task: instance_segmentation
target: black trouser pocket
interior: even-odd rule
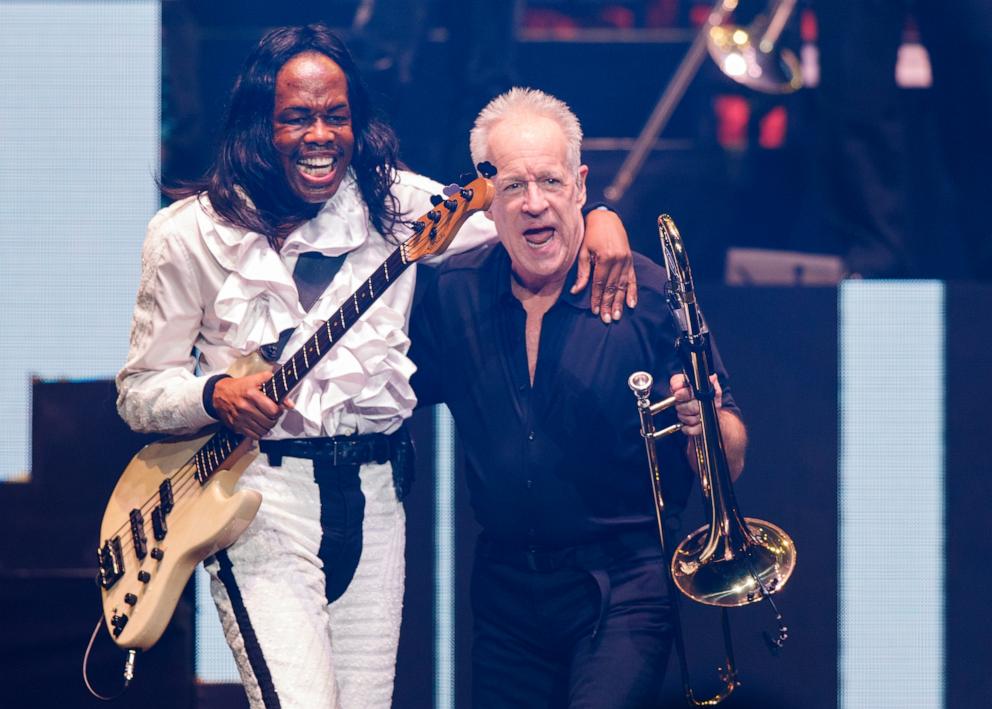
[[[361,489],[358,465],[334,466],[315,460],[315,475],[320,492],[322,538],[318,553],[324,565],[325,589],[328,603],[333,602],[343,594],[352,580],[362,552],[365,499]]]

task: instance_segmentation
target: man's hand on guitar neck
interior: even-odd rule
[[[244,377],[226,377],[217,381],[213,393],[212,401],[214,408],[225,426],[238,433],[255,440],[262,438],[275,424],[285,410],[293,407],[292,402],[287,398],[279,405],[275,403],[259,390],[262,384],[271,378],[272,372],[262,372]]]

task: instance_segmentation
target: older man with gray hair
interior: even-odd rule
[[[411,356],[420,369],[412,380],[420,403],[447,402],[467,455],[472,506],[483,531],[477,543],[473,579],[473,707],[657,707],[672,637],[671,610],[636,408],[625,382],[631,371],[644,370],[657,374],[659,398],[674,392],[685,436],[666,438],[658,444],[669,511],[682,509],[692,480],[692,438],[699,433],[698,402],[692,399],[673,346],[678,330],[664,297],[665,272],[649,260],[635,253],[640,305],[626,317],[607,327],[588,310],[588,297],[569,290],[576,277],[588,168],[579,160],[582,134],[578,120],[563,102],[540,91],[517,88],[494,99],[479,115],[470,139],[474,162],[489,161],[497,168],[495,197],[488,215],[495,223],[500,243],[483,251],[454,257],[419,284],[421,297],[413,315]],[[746,434],[717,354],[719,415],[730,465],[736,475],[742,469]]]

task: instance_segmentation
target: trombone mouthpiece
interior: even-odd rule
[[[628,379],[628,386],[638,399],[644,399],[649,396],[653,382],[653,377],[648,373],[641,370],[630,375]]]

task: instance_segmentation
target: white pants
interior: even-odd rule
[[[353,578],[342,595],[329,604],[325,592],[324,563],[318,554],[322,540],[320,488],[315,480],[313,461],[285,456],[280,467],[270,467],[264,453],[242,477],[237,487],[256,489],[264,496],[259,513],[245,533],[231,547],[209,559],[206,566],[211,576],[211,590],[229,646],[234,654],[252,708],[349,709],[376,708],[387,709],[391,704],[404,586],[405,517],[402,505],[396,498],[390,464],[367,463],[360,468],[360,487],[365,499],[361,555]]]

